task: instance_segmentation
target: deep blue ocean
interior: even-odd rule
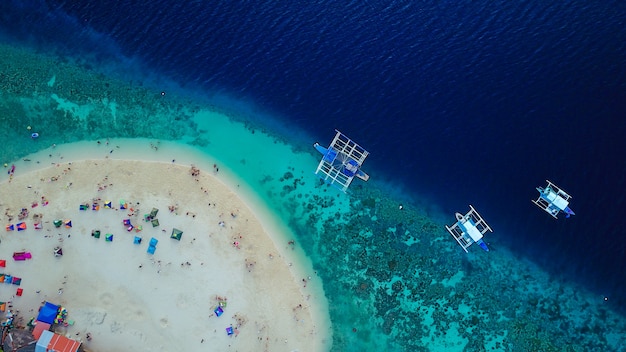
[[[626,2],[622,1],[381,1],[255,1],[233,0],[197,1],[104,1],[4,0],[0,5],[0,18],[14,39],[73,55],[94,54],[103,61],[140,61],[155,72],[174,78],[183,86],[205,90],[209,100],[227,97],[239,102],[227,108],[259,111],[325,139],[338,127],[372,152],[366,166],[378,171],[375,177],[388,179],[429,200],[451,215],[473,204],[489,220],[499,246],[508,246],[521,257],[528,257],[553,274],[580,281],[591,290],[608,297],[618,306],[626,307],[626,245],[624,237],[626,200]],[[569,219],[553,219],[530,202],[538,196],[535,187],[544,185],[548,178],[573,196],[570,206],[577,214]]]

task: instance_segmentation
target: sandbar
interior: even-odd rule
[[[277,238],[267,231],[258,217],[234,190],[215,177],[217,170],[166,162],[103,158],[59,162],[15,176],[0,183],[0,216],[6,225],[24,222],[27,230],[1,232],[0,259],[6,259],[5,273],[22,278],[23,295],[17,298],[14,285],[0,284],[0,301],[10,301],[12,312],[18,312],[18,325],[25,325],[43,301],[49,301],[66,307],[73,325],[58,327],[59,332],[82,342],[88,351],[191,351],[195,350],[270,351],[323,351],[329,349],[333,339],[329,337],[325,310],[323,294],[310,286],[321,287],[313,272],[295,268],[289,254],[291,243],[277,243]],[[33,259],[14,262],[12,252],[29,251]],[[151,237],[159,240],[153,255],[147,252]],[[156,227],[147,215],[154,209],[158,209]],[[180,240],[171,237],[174,228],[183,232]],[[62,248],[63,256],[54,256],[55,248]],[[54,225],[55,219],[64,222],[59,228]],[[223,313],[218,317],[215,312],[221,305]],[[135,236],[142,238],[141,243],[135,243]],[[229,327],[233,328],[233,335],[226,333]],[[94,236],[94,231],[100,231],[101,237]],[[42,228],[36,229],[34,223],[40,223]]]

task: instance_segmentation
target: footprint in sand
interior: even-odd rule
[[[132,312],[131,315],[132,318],[138,320],[142,320],[145,316],[144,312],[141,310],[136,310]]]
[[[111,306],[112,302],[114,301],[113,298],[112,294],[108,293],[102,293],[99,298],[99,302],[106,307]]]
[[[180,294],[176,302],[176,307],[180,309],[186,308],[188,306],[187,301],[188,301],[188,297],[186,295],[182,294]]]

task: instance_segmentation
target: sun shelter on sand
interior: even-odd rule
[[[155,237],[151,238],[147,251],[147,253],[152,254],[154,254],[156,250],[156,246],[158,242],[158,241]]]
[[[134,239],[133,243],[136,244],[141,244],[142,240],[142,238],[138,236],[135,236]]]
[[[58,314],[59,308],[59,306],[52,303],[46,301],[41,307],[39,311],[39,313],[37,317],[37,321],[39,321],[53,325]]]
[[[14,252],[13,255],[13,259],[16,261],[24,261],[32,258],[32,256],[30,252]]]
[[[61,247],[55,247],[54,250],[54,255],[55,257],[59,257],[63,255],[63,252]]]
[[[149,222],[155,219],[157,215],[159,210],[156,208],[152,208],[151,212],[149,214],[145,214],[144,217],[145,221],[148,222]]]
[[[107,233],[105,236],[106,241],[108,242],[112,242],[113,240],[113,234]]]
[[[172,231],[171,238],[175,239],[179,241],[181,240],[183,232],[182,231],[175,228]]]

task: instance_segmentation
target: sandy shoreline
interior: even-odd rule
[[[324,300],[308,281],[316,280],[314,272],[303,277],[285,256],[290,244],[277,244],[245,203],[212,174],[215,170],[202,169],[197,177],[190,174],[190,167],[171,163],[102,159],[67,163],[29,172],[0,183],[0,214],[5,224],[18,223],[18,215],[23,207],[29,211],[26,231],[3,232],[0,256],[8,261],[5,273],[22,277],[23,297],[14,297],[16,286],[0,284],[0,300],[11,302],[26,324],[43,299],[65,306],[75,324],[64,331],[71,337],[85,341],[85,347],[93,351],[125,351],[129,350],[162,351],[212,349],[242,351],[322,351],[330,348],[331,340],[320,311],[328,308],[318,304]],[[34,255],[32,260],[17,263],[11,258],[12,252],[28,250]],[[142,217],[157,207],[159,226],[154,227]],[[56,228],[52,222],[57,219],[72,220],[72,228]],[[154,256],[145,252],[152,236],[159,240]],[[122,222],[125,218],[144,229],[129,232]],[[220,301],[227,301],[223,314],[218,318],[213,312]],[[34,229],[34,214],[42,215],[43,229]],[[180,241],[170,238],[173,227],[184,231]],[[57,245],[63,248],[63,257],[55,257],[52,252]],[[225,329],[232,326],[239,332],[229,337]],[[93,229],[103,233],[99,239],[91,236]],[[142,244],[133,244],[134,235],[142,237]],[[113,241],[106,242],[105,233],[113,233]],[[89,210],[79,210],[80,204],[90,204]],[[97,211],[90,209],[95,201],[101,206]],[[94,338],[88,342],[84,338],[88,331]],[[104,204],[111,200],[112,209],[105,209]],[[129,209],[119,209],[123,199]],[[42,196],[49,202],[42,205]]]

